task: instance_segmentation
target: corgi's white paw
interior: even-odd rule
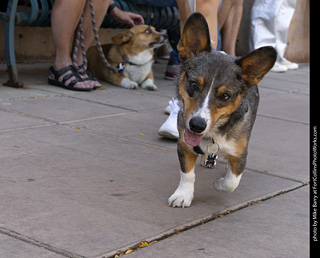
[[[215,181],[213,185],[216,190],[222,192],[232,192],[238,187],[241,177],[241,175],[237,177],[235,176],[231,178],[221,178]]]
[[[179,189],[179,186],[176,191],[171,196],[168,200],[169,206],[176,207],[183,207],[181,208],[189,207],[191,204],[194,197],[193,192],[193,190],[189,189]]]
[[[242,175],[243,174],[237,175],[233,174],[231,170],[231,167],[228,163],[227,172],[225,176],[225,177],[219,179],[214,182],[214,187],[217,191],[226,192],[233,192],[238,186],[240,182]]]
[[[178,187],[175,192],[171,195],[168,201],[169,206],[176,207],[182,207],[182,208],[190,206],[192,201],[194,197],[194,189],[195,175],[193,169],[191,172],[187,173],[180,172],[181,177],[180,178],[180,182]]]
[[[121,86],[127,89],[134,89],[138,88],[138,84],[136,82],[132,81],[127,78],[124,78],[121,82]]]
[[[158,89],[156,85],[154,84],[152,79],[147,79],[146,81],[141,84],[141,87],[148,90],[152,91],[156,91]]]

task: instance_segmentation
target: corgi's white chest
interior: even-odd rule
[[[223,124],[224,122],[225,121],[221,121],[216,127],[209,130],[207,134],[206,133],[206,137],[213,139],[215,140],[213,141],[219,145],[219,155],[227,155],[225,154],[232,155],[236,155],[237,150],[235,145],[235,141],[233,138],[227,139],[226,135],[224,135],[220,134],[216,128],[218,127],[220,123]]]
[[[128,61],[132,63],[132,65],[128,64],[126,64],[125,68],[124,75],[132,81],[136,82],[136,83],[140,84],[145,80],[146,76],[150,73],[153,61],[153,57],[150,52],[150,50],[146,50],[135,56],[132,56],[128,55]]]

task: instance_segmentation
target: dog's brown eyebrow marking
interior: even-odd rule
[[[198,79],[199,89],[202,90],[204,86],[204,78],[202,77],[198,77]]]
[[[220,95],[221,95],[227,91],[227,90],[226,86],[223,85],[221,86],[217,89],[217,94]]]

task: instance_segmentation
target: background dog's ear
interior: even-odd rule
[[[127,43],[132,39],[133,35],[133,33],[129,31],[125,31],[121,33],[116,35],[115,36],[111,38],[112,42],[117,45],[121,45]]]
[[[236,62],[242,69],[242,76],[244,80],[248,82],[250,86],[258,84],[262,79],[267,72],[272,68],[277,58],[277,54],[276,50],[272,47],[262,47],[237,60]]]
[[[184,26],[181,39],[178,48],[180,56],[182,60],[195,56],[201,52],[206,51],[210,52],[211,50],[210,37],[208,25],[203,15],[199,13],[193,13],[187,20]]]

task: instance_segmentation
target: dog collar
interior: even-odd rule
[[[117,67],[119,73],[122,74],[124,71],[124,67],[125,69],[126,64],[134,66],[142,66],[152,61],[154,59],[152,58],[146,62],[142,64],[137,64],[130,61],[124,58],[126,57],[122,56],[122,61]]]

